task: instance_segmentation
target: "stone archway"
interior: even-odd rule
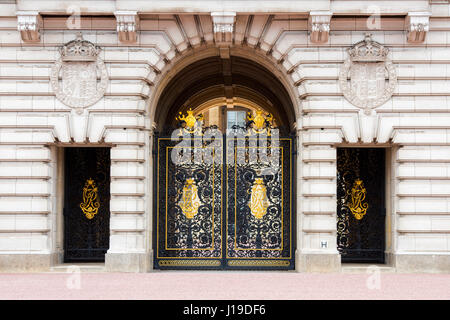
[[[287,73],[283,66],[260,50],[244,46],[229,48],[230,59],[221,59],[219,48],[211,46],[199,47],[186,52],[175,59],[163,69],[161,73],[154,80],[155,88],[151,93],[147,110],[150,118],[153,122],[153,127],[160,130],[165,123],[167,115],[177,109],[189,108],[189,99],[203,90],[216,86],[222,89],[222,94],[216,93],[218,95],[226,98],[234,95],[238,97],[252,101],[261,104],[261,98],[266,100],[264,104],[265,108],[279,118],[282,125],[289,131],[299,126],[301,110],[297,90],[292,79]],[[169,96],[178,96],[177,101]],[[178,94],[173,94],[175,89]]]
[[[162,71],[155,81],[155,88],[148,111],[156,132],[167,132],[166,129],[174,128],[176,123],[175,118],[180,111],[184,112],[190,108],[201,108],[213,101],[223,101],[226,105],[245,102],[273,114],[283,134],[292,134],[296,127],[299,115],[298,100],[295,94],[295,90],[290,78],[281,67],[254,49],[248,48],[230,48],[229,58],[224,59],[219,54],[219,49],[212,47],[208,47],[200,50],[193,49],[177,60],[172,67]],[[298,238],[295,234],[296,212],[295,208],[298,197],[293,193],[289,201],[289,216],[285,216],[285,223],[289,222],[289,254],[290,260],[277,265],[270,262],[266,266],[274,266],[281,269],[293,269],[294,263],[296,242]],[[157,218],[159,201],[152,206],[154,212],[152,216],[153,222],[154,242],[158,244]],[[152,179],[150,186],[156,190],[153,194],[159,194],[161,186],[158,182],[159,171]],[[296,157],[288,158],[290,172],[296,171],[297,164]],[[295,144],[294,140],[289,140],[286,151],[289,155],[293,154]],[[297,181],[292,174],[289,184],[285,190],[293,191]],[[159,266],[175,266],[168,260],[162,261],[158,260]],[[160,147],[158,140],[153,148],[157,155]],[[152,167],[161,167],[158,156]],[[192,264],[185,267],[193,268]],[[213,265],[202,265],[208,267]]]

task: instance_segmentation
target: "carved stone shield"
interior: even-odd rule
[[[371,40],[370,36],[366,36],[365,40],[358,43],[349,51],[349,57],[344,63],[341,69],[339,80],[340,86],[345,98],[352,104],[365,110],[368,115],[371,111],[371,109],[375,108],[385,103],[393,95],[397,82],[397,78],[394,66],[387,57],[388,49]]]
[[[55,63],[51,72],[51,84],[57,98],[66,105],[76,109],[81,114],[82,109],[92,105],[102,98],[106,90],[108,77],[105,65],[101,58],[98,56],[100,49],[88,41],[82,39],[80,34],[77,39],[69,42],[60,49],[61,56]]]
[[[62,90],[65,95],[72,97],[78,97],[88,99],[92,98],[96,95],[97,79],[96,64],[89,62],[75,62],[73,63],[67,63],[62,66]]]

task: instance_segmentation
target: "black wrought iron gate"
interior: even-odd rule
[[[110,193],[110,148],[65,148],[65,179],[64,212],[64,262],[85,261],[104,261],[105,254],[109,247],[109,227],[110,213],[109,209]]]
[[[384,263],[385,247],[385,148],[338,148],[337,153],[337,246],[340,253],[342,262],[361,262]]]
[[[154,218],[154,269],[294,269],[294,201],[293,196],[294,180],[294,139],[290,137],[279,138],[276,147],[270,135],[263,144],[256,134],[236,135],[224,135],[217,133],[181,129],[180,137],[172,135],[175,139],[167,136],[157,135],[154,142],[154,209],[156,214]]]

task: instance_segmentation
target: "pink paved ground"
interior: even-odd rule
[[[191,299],[326,299],[450,299],[450,274],[380,274],[380,289],[369,289],[367,285],[368,274],[318,274],[266,272],[233,272],[229,273],[207,272],[155,272],[142,274],[126,273],[80,273],[80,289],[69,289],[76,281],[74,274],[64,273],[20,274],[0,274],[0,299]]]

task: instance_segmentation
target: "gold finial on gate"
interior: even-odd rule
[[[254,116],[249,112],[247,116],[248,123],[249,123],[254,133],[263,133],[265,130],[269,136],[270,134],[270,130],[273,124],[274,119],[271,113],[264,115],[262,110],[257,110],[255,115]]]
[[[179,112],[179,115],[175,118],[177,121],[184,122],[184,129],[188,131],[190,133],[194,133],[197,129],[201,129],[202,126],[203,116],[202,114],[195,116],[194,117],[194,112],[190,107],[188,111],[187,109],[187,114],[185,115],[184,116],[182,112]]]

